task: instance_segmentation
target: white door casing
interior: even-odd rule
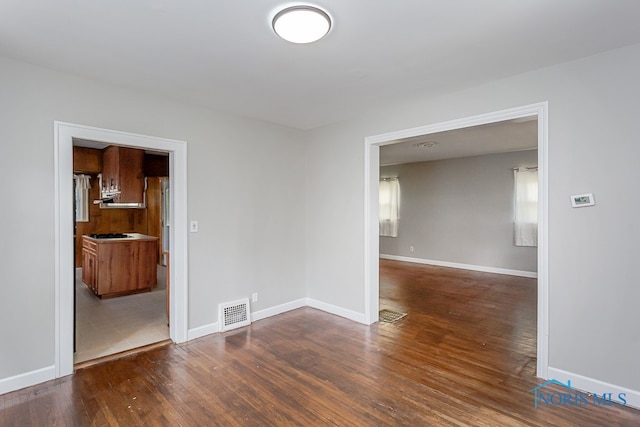
[[[174,140],[54,121],[54,143],[55,251],[55,374],[56,378],[73,373],[73,328],[74,308],[73,299],[75,274],[74,268],[73,211],[73,197],[71,185],[73,170],[73,139],[76,138],[144,149],[151,149],[169,153],[170,173],[170,185],[172,189],[171,212],[172,222],[170,244],[171,261],[170,276],[171,285],[170,290],[171,315],[170,320],[170,338],[177,343],[187,341],[188,318],[187,229],[187,146],[185,141]]]
[[[364,263],[365,291],[365,322],[370,325],[378,321],[379,303],[379,264],[378,213],[379,159],[381,146],[392,144],[399,139],[407,138],[526,117],[536,117],[538,124],[538,178],[539,182],[538,205],[538,248],[537,253],[538,265],[537,362],[537,377],[548,379],[549,294],[548,204],[548,101],[525,106],[429,125],[366,137],[364,147],[365,174],[364,199],[365,256]]]

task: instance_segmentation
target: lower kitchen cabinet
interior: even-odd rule
[[[97,245],[91,242],[83,242],[83,250],[82,279],[85,284],[91,289],[95,292],[97,281],[96,271],[97,265]]]
[[[83,263],[82,280],[99,298],[108,298],[149,291],[157,285],[157,252],[158,238],[131,232],[126,238],[115,238],[101,239],[83,235]]]

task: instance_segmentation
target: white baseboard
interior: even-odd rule
[[[2,394],[28,387],[51,380],[55,378],[55,365],[28,372],[8,378],[0,379],[0,394]]]
[[[187,334],[187,341],[202,337],[211,334],[219,332],[219,326],[217,321],[213,323],[209,324],[198,327],[192,329],[188,329]]]
[[[260,320],[280,314],[303,307],[307,305],[306,298],[303,298],[275,306],[270,308],[257,311],[251,313],[251,320],[254,321]]]
[[[530,278],[537,278],[537,272],[508,269],[493,267],[482,266],[467,264],[443,261],[425,259],[383,254],[379,254],[380,258],[385,259],[407,262],[430,265],[455,268],[469,270],[515,276]]]
[[[585,392],[595,394],[601,396],[606,393],[611,393],[613,400],[619,403],[625,403],[618,399],[619,394],[623,393],[626,400],[626,406],[632,407],[636,409],[640,409],[640,392],[626,388],[566,371],[560,369],[549,367],[548,372],[549,377],[557,380],[565,384],[570,380],[572,388]]]
[[[363,313],[360,313],[310,298],[303,298],[262,310],[251,313],[252,321],[256,321],[280,314],[303,307],[307,306],[336,315],[343,317],[356,322],[365,324],[365,317]],[[55,379],[55,366],[48,367],[4,379],[0,379],[0,394],[6,393]],[[219,327],[218,322],[208,324],[187,330],[187,341],[188,341],[219,332]]]
[[[361,313],[346,309],[342,307],[326,303],[310,298],[306,298],[306,305],[310,307],[315,308],[328,313],[340,316],[359,323],[366,324],[365,317],[363,313]]]
[[[361,323],[365,323],[363,314],[319,301],[314,299],[306,298],[303,298],[265,309],[257,311],[251,313],[251,318],[252,322],[270,317],[300,308],[307,306],[336,315]],[[219,324],[216,322],[188,330],[187,340],[191,340],[215,333],[219,333]]]

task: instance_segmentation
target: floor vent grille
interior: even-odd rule
[[[248,325],[251,323],[249,305],[249,299],[247,298],[241,300],[220,304],[219,308],[219,312],[220,320],[219,318],[220,331],[222,332]]]
[[[403,318],[408,314],[406,313],[397,312],[390,310],[384,309],[379,311],[379,320],[383,322],[387,322],[390,323],[394,322]]]

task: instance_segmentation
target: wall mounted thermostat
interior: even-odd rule
[[[593,194],[589,193],[588,194],[572,195],[571,198],[572,207],[576,208],[579,207],[584,207],[591,206],[595,205]]]

